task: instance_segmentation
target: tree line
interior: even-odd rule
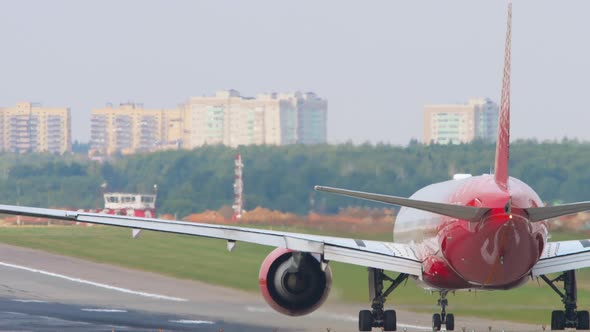
[[[426,145],[412,142],[406,147],[383,144],[367,144],[263,146],[244,146],[236,149],[222,146],[207,146],[189,151],[166,151],[128,156],[101,163],[89,160],[83,155],[58,156],[46,154],[34,154],[18,155],[5,153],[0,155],[0,203],[45,207],[97,208],[102,206],[102,190],[117,191],[152,193],[154,183],[158,186],[158,212],[175,214],[179,217],[209,209],[216,210],[233,203],[234,155],[241,153],[244,164],[244,186],[245,208],[249,210],[258,206],[305,215],[311,211],[330,214],[349,206],[379,207],[379,204],[314,192],[313,185],[323,185],[402,196],[409,196],[418,189],[431,183],[450,179],[456,173],[484,174],[492,171],[495,145],[482,142],[454,145]],[[565,139],[559,142],[516,141],[511,146],[510,175],[525,181],[547,202],[590,200],[590,144]]]

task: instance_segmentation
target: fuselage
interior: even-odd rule
[[[394,231],[394,242],[415,244],[424,260],[422,281],[426,287],[451,290],[472,288],[485,289],[508,289],[521,285],[526,279],[531,269],[538,260],[547,241],[547,225],[543,222],[531,223],[522,209],[543,206],[541,199],[528,185],[518,179],[510,178],[506,189],[498,185],[492,175],[483,175],[459,180],[453,180],[433,184],[423,188],[410,197],[411,199],[470,206],[492,208],[489,212],[476,222],[457,219],[408,208],[402,208],[397,216]]]

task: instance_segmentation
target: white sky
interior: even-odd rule
[[[329,101],[328,139],[332,144],[350,140],[405,144],[413,137],[422,138],[422,107],[429,103],[465,102],[471,97],[490,97],[499,103],[506,22],[506,1],[417,1],[413,0],[395,1],[130,1],[22,1],[0,0],[0,106],[8,107],[25,100],[40,102],[45,106],[72,107],[74,140],[89,140],[89,115],[91,109],[127,101],[142,102],[148,108],[173,107],[193,96],[213,93],[217,90],[233,88],[248,96],[263,92],[314,91]],[[512,138],[552,139],[567,136],[590,140],[590,103],[584,99],[590,93],[590,1],[560,1],[518,0],[513,4]]]

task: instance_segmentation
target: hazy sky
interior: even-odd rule
[[[232,88],[247,96],[263,92],[313,91],[329,100],[328,138],[330,142],[388,142],[405,145],[412,137],[422,139],[422,107],[429,103],[465,102],[471,97],[490,97],[499,102],[506,21],[506,1],[237,1],[0,1],[0,106],[9,107],[20,101],[35,101],[47,106],[69,106],[72,111],[74,140],[89,140],[89,114],[91,109],[127,101],[142,102],[148,108],[173,107],[191,97]],[[590,1],[559,1],[519,0],[513,4],[512,138],[558,139],[564,136],[590,140],[590,102],[586,99],[590,91]]]

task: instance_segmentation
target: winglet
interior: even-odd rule
[[[505,53],[503,78],[500,115],[499,115],[495,162],[495,180],[498,185],[504,188],[508,188],[508,179],[509,175],[508,171],[509,157],[510,122],[510,80],[511,58],[511,32],[512,10],[512,4],[508,4],[508,19],[506,35]]]

